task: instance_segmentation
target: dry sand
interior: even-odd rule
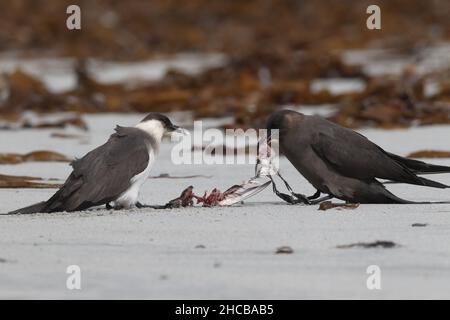
[[[123,211],[96,210],[79,213],[42,214],[27,216],[0,216],[0,298],[53,298],[76,299],[80,298],[209,299],[222,298],[226,299],[379,298],[450,298],[450,205],[361,205],[357,210],[338,210],[318,211],[316,206],[307,207],[286,205],[276,198],[268,188],[242,205],[228,208],[196,208],[169,210],[150,209]],[[162,204],[175,197],[191,183],[198,193],[217,187],[224,189],[252,176],[252,165],[226,166],[189,165],[174,166],[170,160],[170,145],[164,145],[152,174],[169,173],[174,176],[193,175],[213,176],[187,179],[154,179],[145,184],[141,198],[144,203]],[[86,118],[91,128],[88,141],[49,138],[53,130],[1,131],[0,148],[2,152],[24,152],[40,149],[49,149],[78,157],[105,141],[115,124],[132,125],[142,116],[97,115]],[[402,155],[421,149],[450,150],[450,125],[394,131],[365,130],[361,132],[388,150]],[[70,172],[68,165],[59,163],[27,164],[0,167],[0,174],[34,175],[64,180]],[[0,189],[0,212],[4,212],[48,198],[55,190],[14,190]],[[389,187],[397,194],[410,200],[450,200],[450,192],[412,186],[397,185]],[[298,192],[309,194],[315,192],[286,160],[282,158],[280,170]],[[70,265],[80,265],[82,277],[82,290],[66,289],[66,268]],[[366,249],[360,248],[340,249],[335,246],[377,240],[394,241],[399,247]],[[366,286],[368,265],[378,265],[381,269],[381,290],[368,290]],[[295,251],[291,254],[278,255],[274,252],[281,246],[289,246]],[[432,176],[437,180],[450,184],[449,174]],[[413,223],[426,223],[426,227],[412,227]],[[434,163],[449,164],[449,160],[439,160]]]

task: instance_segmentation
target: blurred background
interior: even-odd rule
[[[188,112],[194,118],[208,118],[229,119],[219,125],[226,127],[262,127],[268,114],[280,108],[293,108],[309,113],[318,113],[350,128],[369,127],[392,128],[449,123],[450,85],[450,2],[446,0],[333,1],[267,0],[243,1],[194,0],[184,1],[154,0],[92,0],[79,1],[43,0],[0,1],[0,124],[2,128],[39,126],[23,118],[24,111],[32,111],[38,114],[67,111],[78,113],[123,112]],[[67,30],[66,25],[66,9],[72,3],[81,7],[81,30]],[[366,26],[366,7],[376,3],[381,9],[381,30],[368,30]],[[68,124],[83,127],[82,119],[71,119]]]
[[[202,119],[203,128],[262,128],[271,112],[285,108],[323,116],[342,125],[356,129],[384,149],[403,156],[429,158],[436,164],[450,166],[450,0],[59,0],[0,0],[0,214],[50,198],[72,172],[68,163],[106,142],[116,124],[133,127],[148,112],[166,112],[175,124],[192,129],[193,120]],[[285,206],[268,187],[243,205],[214,210],[194,208],[177,211],[112,212],[101,210],[74,214],[2,217],[0,239],[0,298],[140,298],[216,299],[331,298],[448,298],[450,271],[448,205],[360,206],[356,211],[317,211],[317,206]],[[163,204],[179,196],[183,189],[192,185],[197,195],[242,183],[254,175],[254,156],[245,150],[248,161],[241,165],[227,161],[249,145],[244,135],[241,143],[226,145],[227,164],[174,164],[173,145],[165,142],[150,175],[153,180],[143,186],[140,200],[146,204]],[[415,201],[449,201],[449,191],[399,184],[389,184],[389,188],[396,196]],[[316,191],[284,157],[280,158],[281,173],[296,192],[311,195]],[[81,265],[83,272],[83,290],[65,290],[66,265]],[[383,267],[383,290],[366,290],[367,266],[375,264]],[[81,9],[81,30],[66,29],[67,8],[76,3]],[[367,30],[368,5],[381,7],[381,30]],[[206,137],[197,144],[193,133],[192,150],[196,157],[210,141]],[[431,177],[441,183],[450,184],[449,174]],[[287,246],[294,254],[274,255]],[[277,186],[285,193],[284,184],[278,179]],[[373,249],[342,249],[353,247],[377,247]],[[378,248],[379,243],[387,243],[386,249]]]

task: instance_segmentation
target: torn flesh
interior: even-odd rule
[[[305,195],[294,192],[286,180],[280,174],[278,166],[279,155],[277,151],[279,149],[272,146],[278,145],[278,139],[263,136],[258,143],[258,154],[255,169],[255,176],[242,184],[234,186],[223,193],[223,199],[218,200],[218,205],[223,206],[229,206],[242,201],[260,192],[272,183],[274,193],[284,201],[293,204],[313,204]],[[286,194],[278,191],[273,177],[277,176],[282,180],[290,194]]]
[[[183,191],[181,196],[170,201],[165,205],[157,208],[175,208],[193,206],[193,200],[197,199],[197,204],[201,203],[203,207],[230,206],[246,199],[265,189],[271,182],[270,178],[266,177],[255,177],[239,185],[235,185],[223,192],[216,188],[213,189],[209,195],[205,192],[203,196],[195,195],[192,191],[192,185]]]
[[[201,197],[196,197],[197,201],[203,203],[203,206],[230,206],[243,201],[251,197],[260,192],[270,185],[272,181],[270,176],[277,173],[278,171],[276,164],[277,154],[270,146],[266,137],[262,137],[258,143],[258,152],[255,170],[255,176],[239,185],[234,185],[222,193],[216,187],[208,197],[205,192],[205,195]]]
[[[281,176],[278,169],[278,153],[272,148],[271,144],[278,141],[274,139],[269,139],[262,137],[258,143],[258,152],[255,170],[255,176],[239,185],[234,185],[222,193],[218,188],[214,188],[209,195],[205,192],[203,196],[195,195],[191,186],[184,190],[180,196],[170,201],[165,205],[159,207],[164,208],[172,208],[193,206],[193,199],[197,199],[197,204],[201,203],[203,207],[226,206],[230,206],[243,201],[253,196],[272,184],[274,193],[286,202],[293,204],[301,203],[310,204],[306,196],[299,194],[293,192],[289,185]],[[291,194],[290,195],[279,192],[276,187],[273,176],[278,176],[284,183]]]
[[[264,136],[258,143],[258,154],[255,169],[255,176],[239,185],[234,185],[222,193],[218,188],[214,188],[209,195],[205,192],[203,196],[195,195],[192,186],[190,186],[183,191],[180,196],[161,206],[146,206],[160,209],[169,208],[175,208],[193,206],[193,199],[197,200],[197,204],[201,203],[204,207],[225,206],[230,206],[240,202],[258,193],[270,185],[272,181],[270,175],[277,172],[273,161],[275,153],[270,151],[270,147],[267,142],[267,140]]]

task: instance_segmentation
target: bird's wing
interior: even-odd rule
[[[130,187],[132,178],[145,170],[149,162],[149,145],[144,136],[140,135],[139,132],[131,131],[135,128],[121,128],[119,127],[106,143],[90,152],[80,159],[73,162],[72,165],[74,170],[62,188],[49,200],[49,204],[56,208],[68,211],[81,210],[94,206],[103,204],[114,200]],[[130,134],[133,132],[137,134]]]
[[[404,166],[388,156],[386,152],[378,146],[370,141],[365,137],[354,131],[335,126],[331,126],[324,130],[320,130],[314,134],[311,142],[311,146],[315,153],[330,166],[339,173],[345,176],[365,180],[372,180],[376,178],[386,179],[410,183],[422,184],[417,176]]]

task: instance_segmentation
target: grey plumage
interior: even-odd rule
[[[64,184],[50,199],[9,213],[16,214],[47,213],[65,211],[78,211],[106,204],[106,208],[125,209],[136,207],[140,208],[147,207],[138,201],[139,193],[142,186],[148,178],[153,164],[156,158],[162,138],[178,134],[187,135],[187,131],[173,124],[167,116],[159,113],[149,113],[143,120],[134,127],[123,127],[117,126],[114,133],[105,144],[93,150],[80,159],[76,160],[72,163],[73,170]]]
[[[84,210],[90,207],[106,204],[116,199],[131,186],[131,179],[145,170],[149,162],[149,148],[157,149],[158,145],[151,136],[138,128],[117,126],[114,132],[106,143],[90,152],[82,158],[72,162],[73,171],[59,191],[47,201],[14,211],[9,214],[25,214],[39,212],[48,213],[62,211],[75,211]]]
[[[279,129],[280,149],[299,172],[319,191],[349,202],[370,203],[412,203],[399,198],[390,192],[376,179],[384,179],[396,182],[439,188],[450,188],[447,185],[418,176],[418,174],[424,174],[450,172],[450,167],[438,166],[415,160],[409,159],[387,152],[357,132],[342,127],[318,116],[307,116],[294,111],[284,110],[275,113],[268,119],[267,129]]]

